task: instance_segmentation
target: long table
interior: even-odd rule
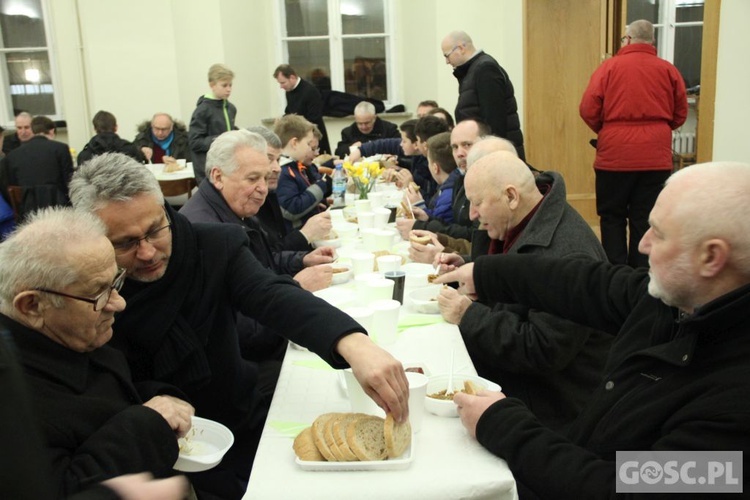
[[[350,411],[349,403],[341,384],[339,373],[331,368],[315,354],[290,347],[287,352],[256,456],[245,499],[326,499],[347,498],[370,499],[449,499],[458,498],[517,499],[514,479],[505,461],[492,455],[469,436],[458,418],[444,418],[425,413],[421,431],[415,435],[412,464],[405,470],[336,471],[305,471],[296,464],[292,445],[294,437],[322,413]],[[451,349],[455,352],[454,373],[476,374],[457,327],[446,323],[438,315],[416,315],[406,303],[401,312],[399,336],[395,344],[385,347],[403,363],[420,362],[434,375],[449,372]]]

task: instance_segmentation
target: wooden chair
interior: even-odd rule
[[[19,218],[20,210],[22,204],[23,192],[23,188],[20,186],[12,185],[7,186],[7,191],[10,199],[10,203],[13,210],[16,222],[20,222]]]
[[[178,196],[186,194],[188,199],[192,196],[192,189],[196,187],[196,182],[194,178],[183,178],[185,179],[165,180],[158,180],[162,192],[164,196],[169,197]]]

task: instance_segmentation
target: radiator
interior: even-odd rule
[[[695,132],[684,132],[672,131],[672,149],[675,154],[686,154],[695,152]]]

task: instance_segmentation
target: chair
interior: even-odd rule
[[[20,210],[22,205],[23,193],[23,188],[20,186],[12,185],[7,186],[7,191],[10,199],[10,203],[13,210],[16,222],[20,222]]]
[[[169,197],[178,196],[186,194],[188,199],[192,196],[192,189],[196,187],[196,182],[194,178],[182,178],[184,179],[164,180],[158,180],[162,192],[164,196]]]

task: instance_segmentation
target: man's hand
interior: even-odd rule
[[[472,437],[476,438],[476,428],[478,421],[487,408],[498,401],[506,398],[505,393],[492,391],[484,390],[475,395],[471,395],[461,392],[455,394],[453,400],[458,407],[458,414],[464,426]]]
[[[332,270],[332,266],[324,264],[304,268],[293,277],[300,285],[305,290],[312,292],[327,288],[331,285],[333,273]]]
[[[442,317],[449,323],[458,325],[467,310],[472,303],[471,299],[459,293],[454,289],[449,287],[444,287],[437,296],[437,300]]]
[[[403,240],[409,240],[409,235],[416,220],[412,219],[400,218],[396,220],[396,227],[400,234]]]
[[[444,251],[445,247],[441,244],[439,242],[436,234],[425,230],[413,230],[412,232],[417,236],[430,236],[431,244],[426,245],[412,241],[410,243],[409,252],[409,256],[412,261],[422,263],[433,264],[438,254]]]
[[[408,198],[409,202],[414,205],[418,202],[423,201],[423,197],[419,191],[414,189],[414,185],[409,184],[404,193],[404,196]]]
[[[309,267],[321,264],[331,264],[335,259],[335,249],[332,247],[319,247],[308,253],[303,258],[303,267]]]
[[[332,225],[330,213],[326,211],[311,217],[303,226],[300,231],[306,238],[308,242],[312,243],[314,241],[327,239],[332,229]]]
[[[414,206],[412,208],[413,215],[414,213],[415,220],[425,221],[429,220],[429,217],[427,213],[421,208]]]
[[[188,403],[173,396],[159,395],[142,404],[145,406],[157,411],[167,422],[179,437],[183,437],[190,430],[192,423],[191,418],[195,412],[194,408]]]
[[[342,337],[337,344],[337,352],[349,363],[356,378],[366,393],[387,413],[392,413],[394,418],[399,422],[404,422],[408,417],[408,382],[403,367],[399,361],[386,351],[374,344],[368,336],[362,333],[354,333]]]
[[[151,160],[153,156],[153,152],[152,148],[147,147],[143,146],[145,147],[141,147],[141,151],[145,157],[146,161],[151,162]]]
[[[410,170],[404,168],[398,171],[396,176],[395,181],[397,187],[402,189],[410,185],[411,182],[413,182],[413,176]]]
[[[473,263],[463,265],[454,271],[439,275],[433,282],[437,284],[445,284],[453,282],[459,282],[459,291],[473,300],[477,299],[476,289],[473,277]],[[451,254],[442,254],[446,256]]]
[[[351,146],[350,149],[348,157],[350,162],[354,162],[359,161],[362,157],[361,151],[360,150],[358,146]]]
[[[453,271],[457,268],[465,264],[463,257],[456,253],[440,253],[436,255],[434,262],[432,262],[433,266],[438,268],[440,274],[444,274]]]
[[[188,488],[189,484],[184,476],[176,476],[165,479],[155,480],[150,473],[141,473],[119,476],[102,482],[102,484],[113,491],[123,500],[183,500],[188,494]]]

